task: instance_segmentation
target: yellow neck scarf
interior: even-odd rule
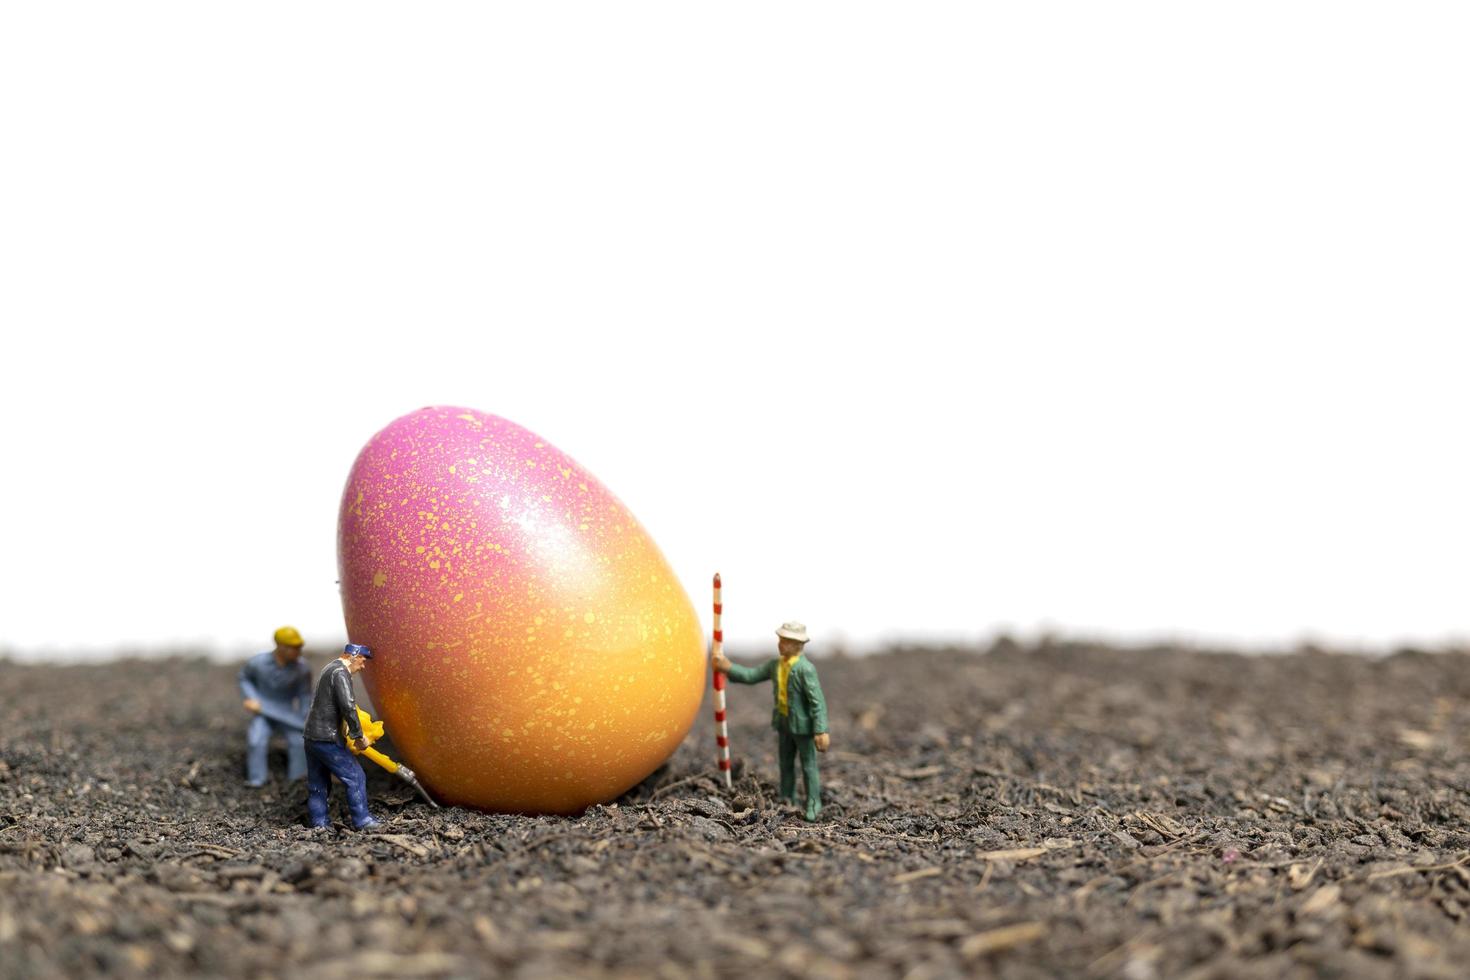
[[[800,654],[791,658],[780,657],[777,672],[777,701],[779,713],[783,716],[789,716],[788,681],[790,672],[796,661],[800,658]]]

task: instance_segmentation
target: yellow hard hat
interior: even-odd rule
[[[277,645],[291,647],[303,647],[304,642],[298,630],[291,626],[282,626],[274,632],[274,640]]]

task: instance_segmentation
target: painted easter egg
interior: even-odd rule
[[[654,541],[619,500],[575,460],[533,433],[503,418],[461,407],[428,407],[397,419],[372,438],[355,460],[341,502],[338,533],[339,573],[349,639],[372,646],[375,656],[360,675],[402,759],[441,802],[501,811],[572,814],[625,793],[669,757],[689,730],[701,701],[706,666],[702,631],[692,605]]]

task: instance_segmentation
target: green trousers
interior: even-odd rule
[[[780,795],[785,799],[796,802],[795,785],[795,762],[799,755],[806,794],[804,816],[807,821],[815,820],[821,811],[820,790],[820,781],[816,749],[813,736],[792,733],[784,727],[778,729],[778,751],[780,782]]]

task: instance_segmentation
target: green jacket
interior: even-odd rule
[[[789,731],[799,735],[817,735],[828,731],[827,710],[815,667],[803,656],[797,659],[788,676]],[[773,701],[772,727],[781,731],[783,719],[779,711],[779,690],[776,682],[779,658],[775,658],[755,667],[747,667],[732,663],[728,676],[731,681],[744,684],[751,684],[772,681]]]

